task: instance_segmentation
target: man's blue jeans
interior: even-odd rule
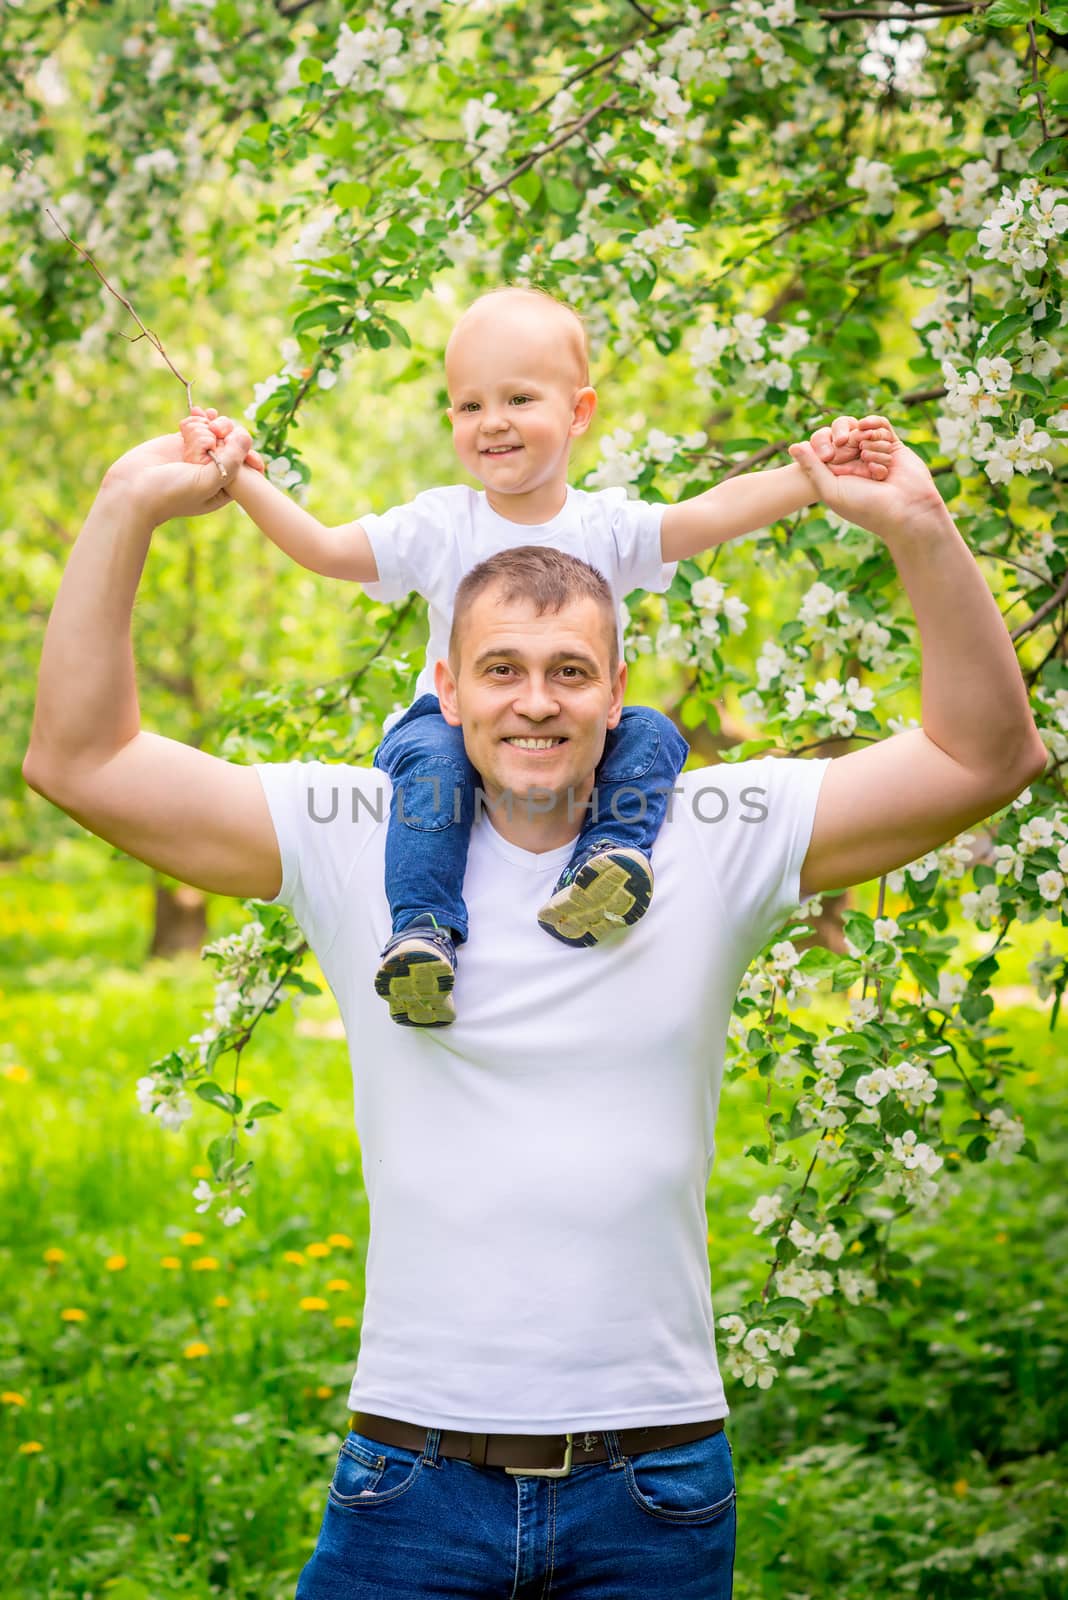
[[[453,928],[460,942],[468,937],[468,920],[462,890],[480,777],[467,758],[461,729],[443,719],[436,695],[421,695],[386,735],[374,755],[374,766],[389,774],[394,786],[385,852],[386,887],[395,933],[421,913],[432,912],[439,924]],[[625,707],[618,726],[608,731],[603,755],[595,774],[596,806],[584,810],[572,862],[594,842],[603,840],[649,852],[666,814],[669,795],[690,749],[668,718],[653,708]]]
[[[438,1454],[440,1431],[428,1428],[422,1452],[381,1443],[350,1430],[339,1455],[316,1548],[298,1581],[297,1600],[524,1600],[731,1600],[735,1545],[735,1487],[731,1449],[724,1431],[689,1443],[622,1457],[616,1432],[603,1432],[610,1459],[576,1467],[565,1477],[510,1476],[503,1467],[483,1467]]]

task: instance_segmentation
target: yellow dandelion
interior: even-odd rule
[[[951,1150],[947,1152],[946,1160],[959,1161],[961,1158],[960,1152]]]
[[[60,1314],[62,1320],[69,1322],[84,1322],[87,1318],[87,1314],[85,1310],[75,1307],[63,1309]]]
[[[328,1303],[325,1299],[314,1296],[302,1297],[299,1303],[300,1309],[307,1311],[319,1311],[328,1309]]]
[[[349,1280],[342,1278],[335,1278],[328,1281],[326,1286],[327,1292],[340,1293],[347,1292],[351,1286]]]
[[[261,1302],[267,1300],[269,1296],[269,1291],[267,1287],[261,1286],[256,1291],[255,1298]]]
[[[107,1258],[104,1264],[107,1271],[116,1272],[124,1270],[128,1264],[127,1258],[122,1255],[115,1255]]]
[[[1042,1082],[1042,1074],[1033,1071],[1025,1074],[1023,1078],[1024,1084],[1028,1086],[1035,1086]]]
[[[27,1403],[26,1398],[17,1392],[11,1391],[0,1393],[0,1403],[16,1406],[25,1406]]]
[[[352,1240],[347,1236],[341,1233],[333,1233],[328,1236],[327,1243],[333,1247],[343,1249],[352,1249]]]
[[[322,1385],[315,1389],[315,1397],[324,1400],[332,1397],[333,1391],[329,1386]]]
[[[994,1241],[996,1244],[1003,1245],[1007,1243],[1009,1238],[1008,1234],[1004,1232],[998,1232],[994,1237]]]
[[[198,1178],[207,1178],[211,1176],[211,1170],[206,1163],[195,1163],[191,1169],[191,1174]]]
[[[306,1246],[305,1254],[310,1258],[317,1259],[323,1259],[331,1253],[331,1248],[328,1243],[320,1242],[313,1242]]]
[[[210,1256],[206,1256],[192,1260],[191,1267],[193,1271],[210,1271],[217,1270],[219,1266],[219,1261],[215,1258]]]
[[[20,1064],[9,1064],[3,1070],[4,1077],[10,1081],[18,1083],[24,1083],[28,1081],[30,1074],[26,1068]]]
[[[284,1260],[290,1264],[299,1265],[305,1264],[306,1258],[302,1252],[294,1250],[288,1250],[284,1252]]]
[[[186,1359],[194,1359],[203,1357],[210,1354],[210,1347],[205,1343],[201,1341],[193,1341],[184,1348],[183,1354]]]
[[[172,1256],[165,1256],[159,1259],[161,1267],[168,1270],[177,1270],[181,1268],[182,1262],[180,1258]]]
[[[203,1244],[204,1238],[202,1233],[195,1231],[190,1231],[181,1235],[179,1242],[184,1246],[194,1246]]]
[[[187,1533],[178,1533],[173,1536],[175,1541],[175,1542],[186,1543],[190,1542],[191,1538],[191,1535]]]
[[[849,1247],[849,1253],[856,1254],[862,1253],[863,1249],[863,1243],[858,1239],[852,1242]]]
[[[341,1329],[353,1328],[356,1324],[353,1317],[346,1315],[338,1315],[333,1320],[335,1327]]]
[[[34,1440],[23,1442],[19,1447],[19,1453],[30,1455],[41,1451],[45,1448],[41,1442]]]
[[[969,1485],[968,1480],[961,1478],[954,1482],[953,1487],[954,1494],[962,1498],[969,1492]]]
[[[212,1304],[218,1308],[225,1308],[230,1306],[231,1302],[227,1296],[221,1294],[214,1297]]]
[[[54,1264],[62,1262],[66,1259],[66,1252],[57,1247],[50,1247],[43,1252],[43,1260],[49,1264]]]

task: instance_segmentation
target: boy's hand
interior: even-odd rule
[[[199,466],[213,459],[221,442],[227,438],[237,425],[229,418],[222,416],[213,408],[203,408],[193,405],[190,415],[184,419],[180,425],[183,448],[182,460]],[[261,456],[254,449],[249,449],[244,459],[245,464],[260,472],[265,474],[265,465]]]
[[[904,448],[888,421],[881,416],[869,416],[859,420],[848,416],[834,418],[833,424],[813,432],[810,443],[818,459],[836,476],[858,476],[874,481],[883,481],[888,475],[892,458],[896,450]]]
[[[931,531],[940,532],[954,526],[931,473],[919,455],[900,440],[885,417],[871,416],[860,420],[837,418],[828,432],[857,430],[858,459],[835,467],[812,443],[790,445],[789,453],[810,480],[816,499],[847,520],[889,541]],[[820,441],[824,452],[841,447],[825,439]]]

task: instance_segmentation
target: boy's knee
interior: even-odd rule
[[[405,826],[419,832],[440,832],[455,824],[461,824],[470,808],[471,786],[465,766],[447,756],[424,756],[411,765],[394,783],[393,813],[397,820]]]

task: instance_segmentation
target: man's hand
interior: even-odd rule
[[[203,465],[217,453],[219,442],[227,437],[237,425],[230,418],[221,416],[216,409],[193,406],[189,416],[182,420],[180,428],[183,444],[183,459],[188,462]],[[245,458],[245,464],[258,471],[265,473],[265,464],[261,456],[250,448]]]
[[[810,443],[790,445],[790,455],[808,477],[820,501],[841,517],[886,539],[932,518],[948,522],[948,511],[926,464],[896,436],[888,420],[878,415],[862,418],[838,417],[830,427],[816,431]]]
[[[219,466],[208,458],[200,465],[184,460],[182,438],[178,432],[148,440],[125,453],[106,472],[102,487],[104,491],[124,493],[155,527],[175,517],[191,517],[214,511],[232,502],[224,485],[236,476],[251,447],[251,438],[246,429],[234,424],[224,440],[216,440],[215,451]],[[225,480],[220,473],[220,466],[226,471]]]

